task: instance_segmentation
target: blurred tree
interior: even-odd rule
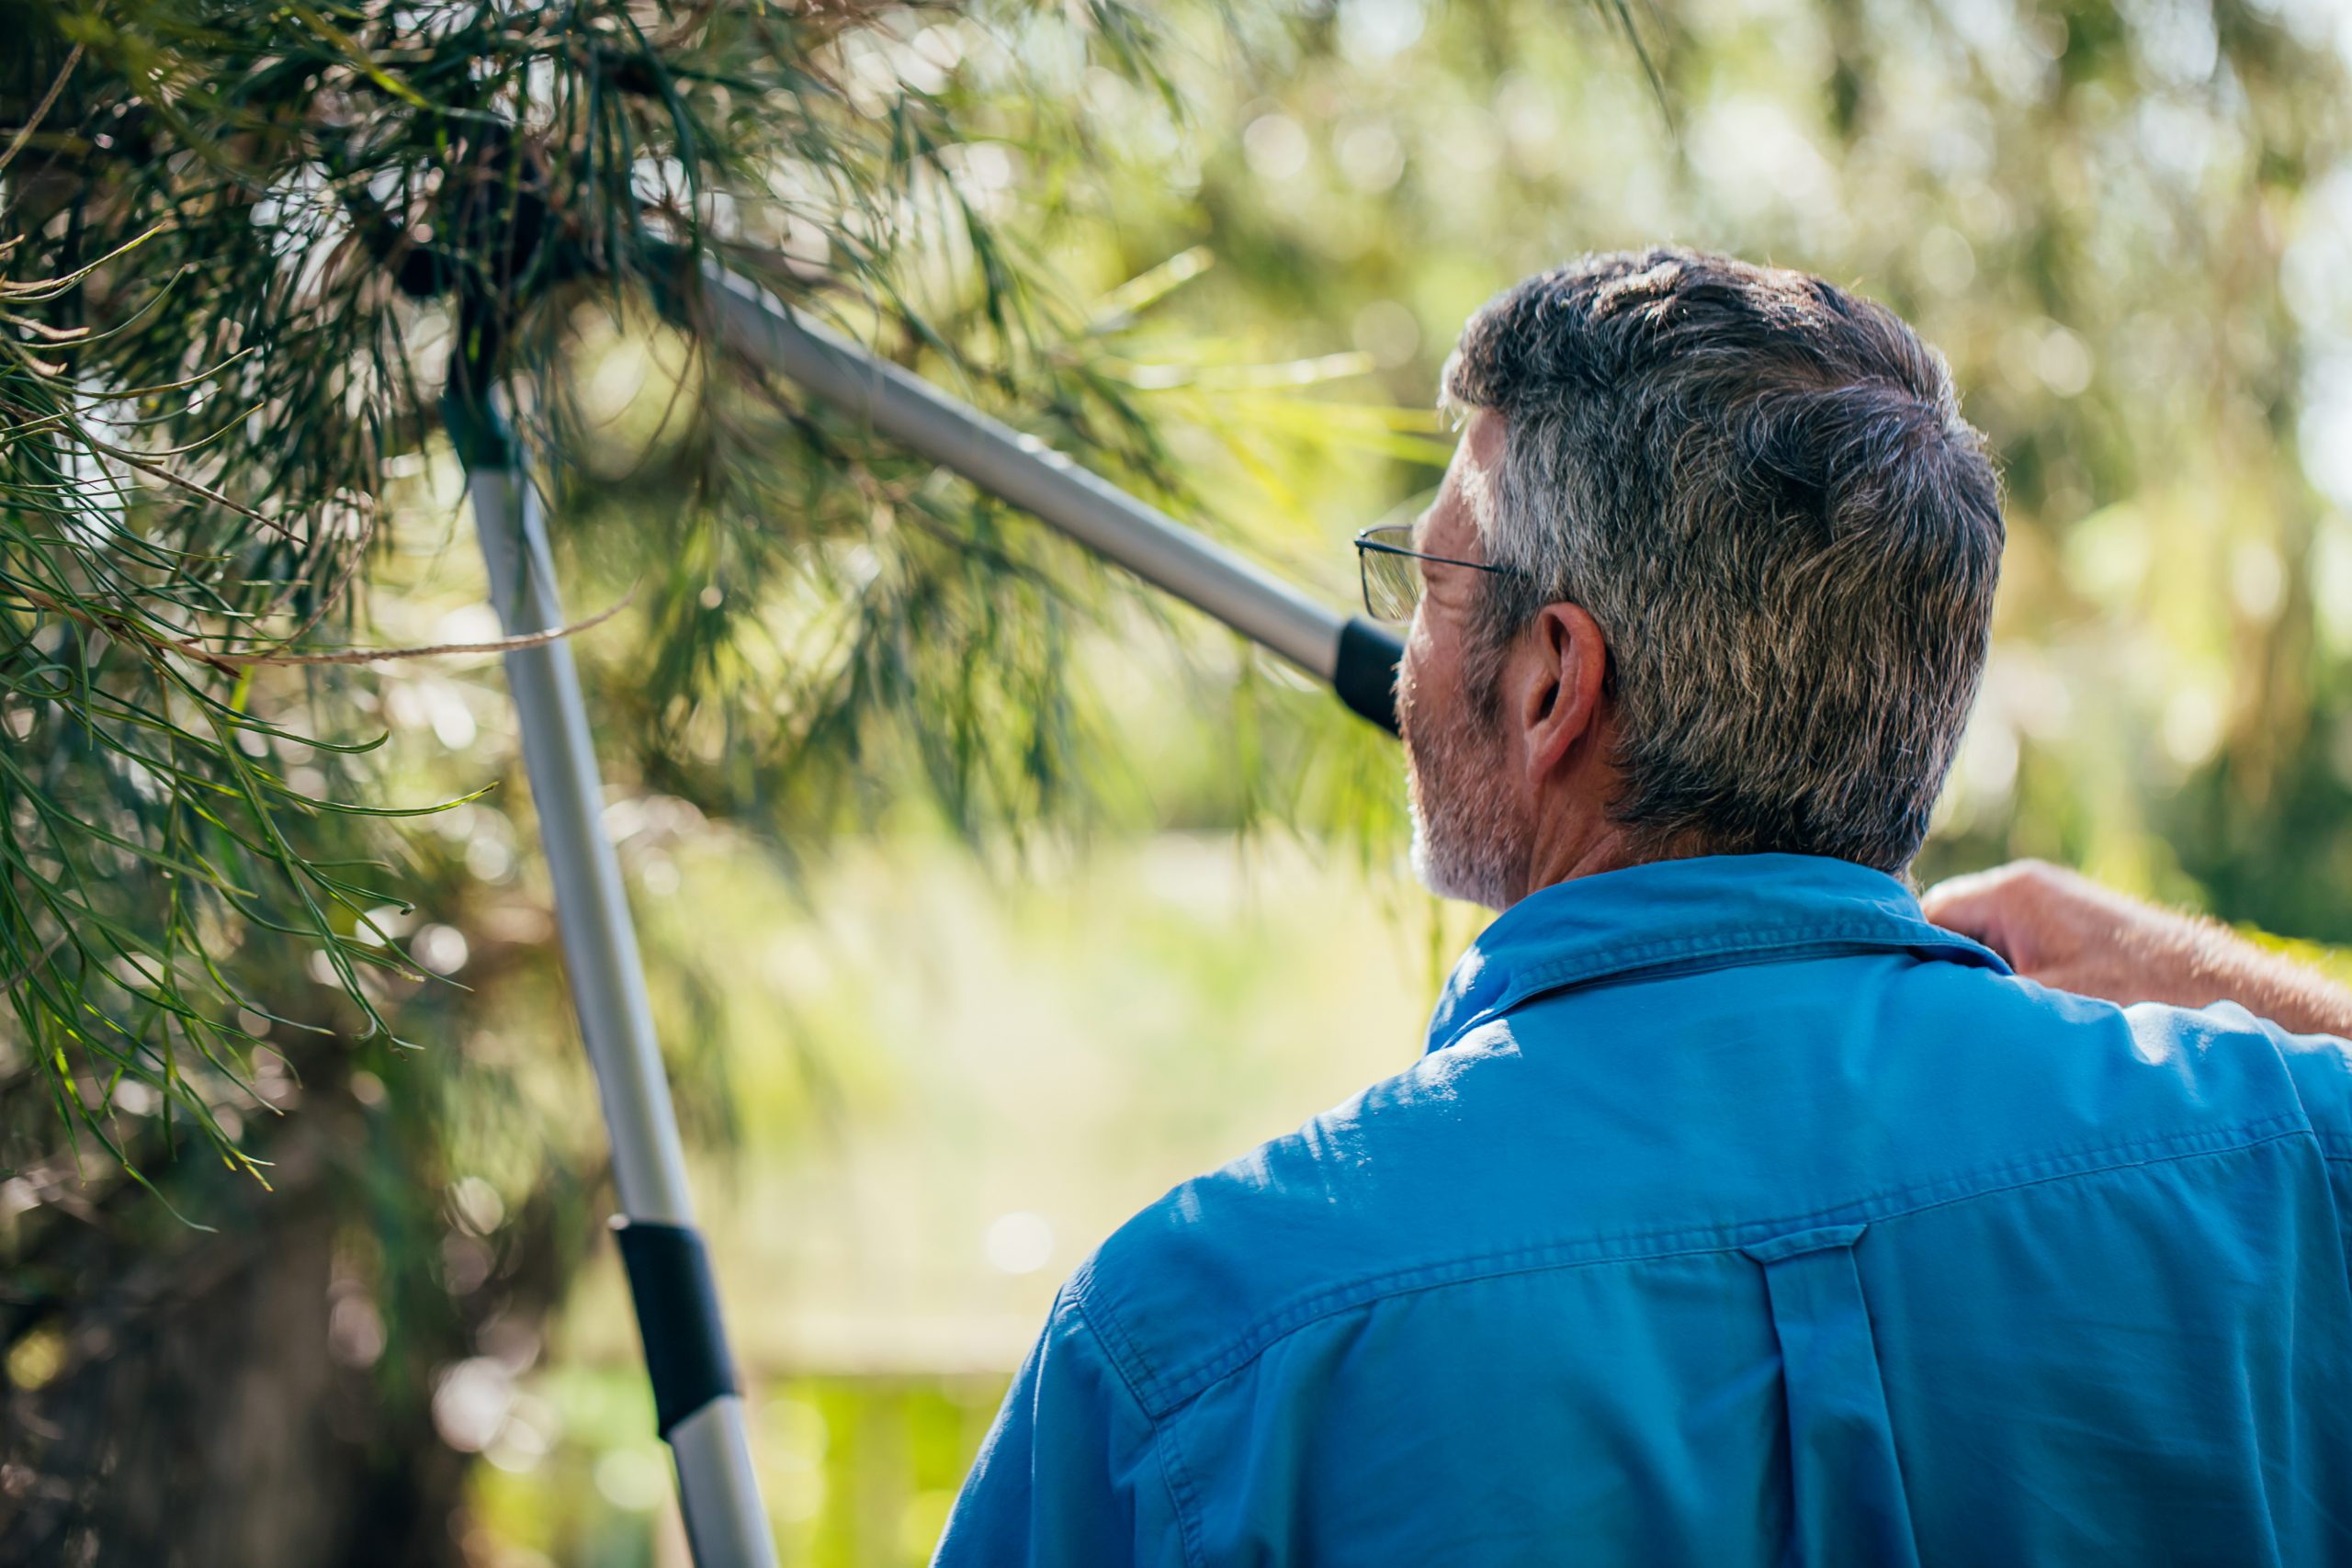
[[[1679,241],[1809,268],[1887,300],[1942,348],[2006,471],[2011,536],[1994,662],[1923,875],[2018,853],[2042,853],[2236,919],[2328,941],[2352,940],[2352,43],[2331,0],[2033,0],[1860,6],[1836,0],[1686,0],[1632,11],[1669,107],[1662,116],[1606,10],[1562,15],[1531,4],[1344,0],[1244,19],[1238,46],[1187,28],[1181,95],[1209,135],[1151,127],[1149,105],[1126,99],[1141,127],[1114,152],[1121,235],[1138,250],[1200,243],[1221,265],[1160,322],[1163,331],[1262,332],[1289,355],[1352,347],[1374,359],[1396,402],[1424,402],[1464,315],[1514,278],[1580,252]],[[1426,491],[1436,473],[1408,457],[1390,470],[1386,498]],[[1267,420],[1257,448],[1271,468],[1288,429]]]

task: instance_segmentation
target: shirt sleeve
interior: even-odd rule
[[[2335,1036],[2293,1032],[2273,1021],[2256,1016],[2237,1002],[2223,1000],[2201,1010],[2233,1021],[2240,1020],[2267,1038],[2285,1067],[2297,1101],[2321,1153],[2334,1210],[2335,1255],[2340,1277],[2352,1281],[2352,1043]]]
[[[934,1568],[1120,1568],[1125,1564],[1179,1565],[1186,1561],[1150,1422],[1067,1288],[1015,1379],[961,1491],[932,1561]]]

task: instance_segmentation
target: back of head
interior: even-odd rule
[[[1447,400],[1499,413],[1508,429],[1487,558],[1525,575],[1490,577],[1479,641],[1496,651],[1547,602],[1575,601],[1597,621],[1611,647],[1622,787],[1611,812],[1644,854],[1779,852],[1830,855],[1899,873],[1917,850],[1972,705],[1984,661],[2004,535],[1997,480],[1977,433],[1962,421],[1944,363],[1894,313],[1808,276],[1680,249],[1592,256],[1516,285],[1473,318],[1443,375]]]

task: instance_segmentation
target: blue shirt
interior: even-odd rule
[[[953,1512],[936,1560],[945,1565],[1292,1564],[2226,1564],[2352,1562],[2352,1299],[2344,1222],[2352,1210],[2352,1046],[2285,1032],[2233,1006],[2120,1009],[2016,978],[1992,952],[1929,925],[1896,880],[1845,862],[1765,854],[1656,863],[1547,888],[1497,919],[1453,971],[1415,1067],[1157,1202],[1113,1235],[1064,1287]]]

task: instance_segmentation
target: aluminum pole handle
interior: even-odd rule
[[[1395,732],[1394,676],[1401,647],[1394,633],[1366,619],[1342,616],[1220,544],[1203,536],[1080,466],[1067,455],[951,397],[921,378],[872,354],[721,265],[703,265],[704,293],[725,339],[812,393],[869,422],[877,432],[1015,505],[1332,685],[1351,709]]]
[[[603,794],[582,697],[568,643],[559,639],[503,655],[542,842],[552,879],[565,968],[607,1127],[620,1216],[614,1222],[654,1387],[658,1430],[673,1450],[684,1522],[696,1568],[775,1568],[775,1553],[751,1455],[744,1408],[706,1251],[694,1223],[684,1160],[616,855],[602,827]],[[469,463],[469,487],[494,605],[509,635],[557,630],[564,624],[548,547],[542,502],[501,434],[480,429],[489,416],[451,399],[452,429]]]

